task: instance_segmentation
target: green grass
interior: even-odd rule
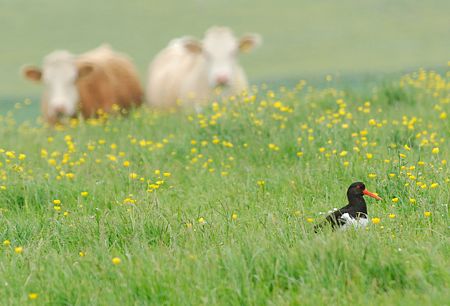
[[[205,29],[212,25],[227,25],[233,28],[238,35],[249,31],[260,32],[265,40],[263,46],[252,54],[243,56],[242,60],[251,80],[275,80],[288,77],[296,78],[327,73],[354,73],[399,71],[420,66],[429,67],[446,65],[450,48],[450,28],[448,22],[449,0],[436,0],[360,1],[356,0],[326,1],[280,0],[275,3],[271,0],[248,0],[244,2],[236,0],[191,0],[183,1],[143,0],[121,1],[92,0],[87,3],[74,0],[59,1],[53,0],[28,1],[22,0],[8,1],[0,0],[0,34],[1,40],[0,59],[0,103],[6,96],[13,99],[37,96],[40,88],[22,79],[18,71],[24,64],[40,64],[44,55],[57,48],[64,48],[76,53],[83,52],[106,42],[134,58],[143,79],[151,58],[173,38],[184,35],[202,36]]]
[[[333,303],[339,305],[443,305],[449,301],[449,272],[448,205],[450,197],[448,161],[450,126],[442,113],[450,114],[447,72],[436,84],[436,73],[423,73],[424,80],[417,81],[415,75],[403,79],[406,85],[401,86],[399,80],[368,83],[360,88],[336,86],[336,80],[321,83],[319,88],[311,86],[286,86],[273,91],[261,87],[249,96],[207,107],[201,115],[180,112],[159,114],[145,110],[135,111],[126,118],[113,118],[103,123],[95,121],[55,130],[25,122],[19,125],[13,119],[34,106],[19,105],[0,121],[0,184],[0,243],[8,239],[11,245],[0,245],[0,300],[2,305],[33,303],[37,305],[127,305],[164,304],[321,305]],[[364,180],[369,190],[379,193],[383,201],[367,200],[370,218],[380,218],[380,222],[360,231],[313,233],[313,226],[324,218],[323,212],[346,203],[345,192],[350,182]],[[61,200],[60,211],[54,209],[54,199]],[[39,294],[35,301],[28,301],[30,292]],[[111,262],[115,256],[122,260],[117,266]],[[19,246],[24,248],[20,255],[14,251]],[[439,147],[439,153],[433,154],[431,149]]]

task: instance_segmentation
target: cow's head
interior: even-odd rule
[[[78,79],[87,75],[93,70],[92,65],[87,65],[77,66],[76,60],[76,56],[67,51],[54,51],[45,57],[42,68],[28,66],[23,69],[24,77],[33,81],[43,83],[45,87],[45,99],[47,103],[47,117],[57,119],[64,116],[73,116],[76,114],[79,95],[76,83]]]
[[[208,80],[210,87],[226,86],[230,86],[233,82],[234,71],[237,67],[238,54],[241,52],[249,52],[253,49],[261,44],[261,37],[257,34],[246,34],[238,40],[234,35],[230,29],[226,27],[212,27],[206,31],[205,36],[202,41],[191,38],[184,38],[183,43],[184,47],[190,52],[197,54],[201,54],[204,58],[207,64]]]

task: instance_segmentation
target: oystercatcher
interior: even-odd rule
[[[365,187],[364,183],[360,182],[355,182],[350,185],[347,191],[347,196],[349,204],[341,208],[336,210],[327,216],[326,221],[322,223],[315,226],[315,232],[322,227],[327,224],[331,224],[333,229],[340,228],[344,229],[350,227],[364,227],[368,224],[367,213],[367,208],[366,203],[363,197],[365,195],[369,196],[378,200],[381,200],[381,198],[375,194],[368,191]]]

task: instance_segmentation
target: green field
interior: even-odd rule
[[[110,1],[0,0],[0,219],[0,305],[446,305],[450,299],[449,203],[450,199],[450,71],[448,66],[450,46],[449,1],[314,1],[222,0],[168,1],[154,0]],[[250,31],[262,33],[265,44],[253,54],[241,58],[254,87],[246,94],[208,106],[200,115],[186,111],[162,113],[147,109],[134,110],[126,117],[112,117],[72,123],[55,129],[43,126],[38,117],[40,87],[21,80],[18,70],[25,63],[39,63],[44,55],[58,47],[79,53],[105,42],[133,57],[144,80],[149,59],[173,37],[188,34],[199,36],[212,24],[229,25],[238,33]],[[314,233],[313,226],[323,220],[328,210],[346,205],[345,191],[350,183],[360,180],[384,199],[378,202],[367,198],[370,224],[366,230]]]
[[[449,75],[423,71],[389,83],[383,83],[357,91],[336,88],[332,80],[322,84],[322,90],[303,84],[271,90],[256,88],[248,95],[207,107],[203,114],[177,113],[158,114],[147,110],[134,111],[128,117],[84,122],[56,130],[16,123],[12,118],[29,108],[23,103],[0,121],[0,281],[1,305],[32,303],[39,305],[126,305],[165,304],[320,305],[333,303],[340,305],[443,305],[449,301],[449,258],[448,213],[450,174],[447,164],[450,138]],[[348,184],[359,179],[385,199],[380,202],[367,201],[371,224],[367,230],[313,233],[313,226],[324,218],[323,212],[346,203],[345,192]]]

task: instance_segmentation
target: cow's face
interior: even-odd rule
[[[243,36],[241,39],[237,39],[233,34],[229,28],[223,27],[211,27],[206,33],[202,42],[191,39],[185,40],[185,47],[191,52],[203,55],[207,65],[207,69],[209,86],[213,88],[218,87],[233,85],[234,70],[236,69],[239,52],[248,52],[260,44],[261,38],[256,34],[251,34]]]
[[[47,115],[51,118],[57,119],[64,116],[72,116],[76,114],[79,95],[76,83],[78,78],[83,75],[89,73],[91,69],[87,68],[79,69],[76,64],[76,57],[67,51],[56,51],[45,57],[42,69],[31,67],[24,68],[24,76],[28,79],[38,82],[42,82],[45,87],[45,98],[47,102]]]

